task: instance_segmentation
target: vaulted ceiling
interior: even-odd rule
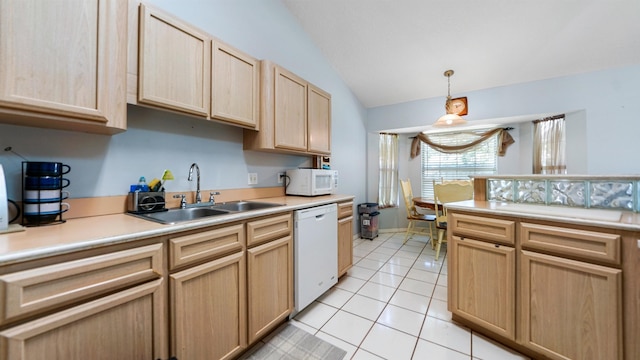
[[[447,95],[447,80],[442,73],[448,69],[456,70],[450,82],[452,96],[465,92],[636,64],[640,64],[640,0],[335,0],[282,0],[364,106],[367,108]]]

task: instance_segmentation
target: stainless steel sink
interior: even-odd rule
[[[168,211],[143,214],[131,214],[131,215],[164,224],[172,224],[180,222],[195,220],[212,216],[228,214],[230,212],[225,210],[210,208],[212,207],[193,207],[195,208],[175,209],[169,209]]]
[[[170,209],[167,211],[142,214],[135,214],[131,213],[129,214],[140,218],[165,224],[173,224],[188,221],[196,220],[208,217],[248,211],[283,206],[280,204],[251,201],[237,201],[233,202],[221,203],[213,205],[208,205],[204,203],[182,209]]]
[[[281,204],[269,203],[265,202],[249,201],[238,201],[234,202],[218,203],[210,208],[217,209],[221,209],[234,212],[239,212],[269,208],[275,207],[282,206]]]

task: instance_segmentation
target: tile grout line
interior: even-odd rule
[[[439,268],[434,286],[429,297],[423,320],[417,335],[413,335],[402,330],[397,329],[378,322],[382,314],[390,305],[397,306],[401,309],[422,314],[411,309],[396,305],[390,304],[391,300],[400,289],[400,285],[407,279],[428,283],[428,282],[417,279],[409,278],[408,275],[412,269],[419,270],[414,267],[418,260],[424,253],[424,251],[429,244],[431,240],[430,237],[427,242],[422,245],[419,251],[415,252],[416,256],[409,267],[397,264],[399,266],[410,268],[402,277],[397,287],[392,287],[377,283],[371,280],[376,273],[380,272],[394,276],[400,276],[396,274],[380,271],[385,264],[395,265],[388,262],[408,244],[402,242],[398,248],[391,247],[386,249],[391,249],[396,250],[391,254],[379,253],[382,255],[388,255],[382,266],[378,267],[376,270],[360,266],[363,269],[373,271],[373,274],[366,279],[354,277],[352,278],[364,281],[362,285],[356,289],[340,307],[336,307],[332,305],[320,302],[320,303],[338,310],[326,320],[316,331],[315,335],[320,332],[351,345],[356,349],[352,357],[360,350],[372,353],[361,347],[367,337],[371,332],[374,326],[378,324],[382,326],[416,338],[416,342],[412,351],[412,357],[415,354],[422,330],[428,316],[428,311],[431,305],[435,291],[437,288],[437,283],[440,277],[444,263],[444,256],[443,263]],[[342,308],[357,295],[382,302],[378,299],[357,293],[368,283],[377,285],[392,288],[393,292],[387,301],[384,302],[384,307],[373,322],[371,326],[357,346],[342,339],[340,339],[329,333],[322,331],[322,328],[341,311],[361,318],[369,321],[373,321]],[[382,245],[393,238],[393,234],[384,240],[376,240],[381,242],[373,248],[367,251],[365,255],[360,258],[354,265],[355,267],[362,260],[366,258],[380,248],[387,248]],[[368,243],[365,241],[361,241],[355,248]],[[406,290],[410,294],[423,295],[421,294]],[[341,288],[337,288],[341,290],[351,292]],[[399,256],[403,258],[408,259],[407,257]],[[377,356],[379,354],[371,353]],[[408,245],[411,246],[418,247],[413,245]]]
[[[354,355],[350,358],[353,359],[358,351],[361,347],[367,337],[371,332],[371,331],[376,324],[377,324],[402,333],[413,337],[413,335],[386,325],[381,323],[377,323],[380,318],[380,317],[386,308],[394,304],[390,304],[390,301],[400,288],[399,289],[400,285],[397,286],[399,287],[395,287],[393,293],[385,303],[385,306],[380,313],[373,322],[372,326],[369,329],[357,347],[356,352],[354,352]],[[416,340],[415,345],[414,343],[414,348],[411,353],[411,358],[413,358],[415,351],[417,347],[417,344],[420,338],[419,335],[421,333],[423,324],[426,320],[427,315],[430,304],[437,284],[434,284],[434,287],[432,291],[432,295],[430,297],[429,302],[425,311],[423,322],[418,333],[419,334],[415,336]],[[429,242],[428,242],[423,245],[418,254],[409,267],[411,269],[413,268],[425,247],[427,246]],[[386,262],[385,260],[385,264],[387,264],[390,259],[399,252],[402,247],[406,245],[406,241],[403,241],[401,247],[396,250]],[[410,271],[410,270],[402,276],[402,281],[401,279],[400,284],[402,284],[407,277],[407,275]],[[367,256],[373,252],[382,245],[383,244],[381,244],[367,254]],[[399,308],[401,308],[405,309],[409,311],[413,311],[411,309],[407,309],[403,307],[399,306]],[[374,271],[379,272],[382,267],[382,266],[376,270]],[[385,240],[385,242],[389,240],[392,236]],[[377,353],[373,355],[380,357]],[[386,285],[380,284],[377,285],[385,286]],[[363,348],[363,351],[369,351]],[[369,283],[370,279],[366,281]],[[408,239],[406,240],[408,241],[412,238]],[[431,241],[431,238],[429,238],[429,241]],[[341,310],[347,312],[349,312],[345,310]],[[437,275],[439,276],[440,271]],[[355,314],[354,314],[352,315],[359,316]],[[392,274],[390,275],[394,275],[396,274]],[[365,257],[362,258],[366,258],[366,255]],[[441,267],[440,270],[441,272]],[[373,299],[376,300],[378,299]]]

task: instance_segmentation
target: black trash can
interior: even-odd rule
[[[362,238],[371,240],[378,236],[378,216],[380,213],[378,210],[378,203],[363,203],[358,205],[358,210],[360,222],[360,237]]]

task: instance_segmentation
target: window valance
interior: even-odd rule
[[[497,151],[499,156],[504,156],[506,153],[506,148],[515,142],[507,130],[500,128],[496,128],[483,133],[469,132],[477,138],[468,143],[460,145],[450,146],[437,143],[431,140],[428,135],[420,133],[413,140],[411,146],[410,158],[412,159],[420,155],[420,143],[424,142],[431,147],[443,153],[458,153],[466,151],[483,142],[495,135],[498,135],[498,144]]]

